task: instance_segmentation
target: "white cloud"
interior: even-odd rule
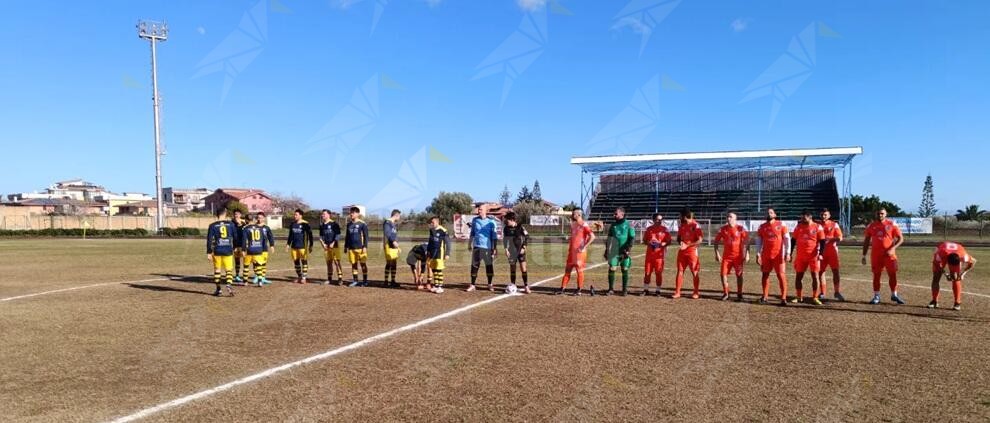
[[[751,20],[747,18],[737,18],[730,23],[730,27],[734,32],[739,33],[745,31],[748,27]]]
[[[546,5],[546,0],[516,0],[519,7],[528,12],[531,12],[540,9]]]

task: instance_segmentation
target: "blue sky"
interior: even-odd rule
[[[579,171],[568,164],[569,157],[594,152],[606,154],[861,145],[867,151],[855,166],[854,192],[880,195],[911,211],[917,208],[925,174],[934,174],[938,208],[953,210],[969,203],[989,203],[983,173],[989,131],[990,3],[925,1],[733,1],[655,0],[587,1],[489,0],[237,1],[217,2],[170,1],[22,2],[8,4],[0,23],[0,140],[5,160],[0,169],[0,194],[38,189],[57,179],[83,177],[118,191],[154,191],[149,45],[136,37],[137,19],[168,19],[171,37],[160,47],[159,64],[166,155],[163,164],[166,186],[252,186],[304,196],[315,207],[355,202],[422,209],[439,190],[467,192],[480,199],[494,199],[506,183],[513,192],[539,178],[546,198],[562,203],[579,198]]]

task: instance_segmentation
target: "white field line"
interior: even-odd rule
[[[898,287],[902,286],[920,289],[930,290],[932,286],[924,286],[908,284],[898,282]],[[968,295],[987,298],[990,298],[990,295],[986,294],[963,291],[963,294]],[[849,278],[843,277],[842,280],[847,280],[861,282],[868,282],[872,283],[872,280],[853,278]],[[944,288],[940,288],[940,292],[945,292],[952,293],[951,289]],[[947,283],[943,282],[940,286],[944,286]]]
[[[123,423],[136,421],[164,411],[226,391],[238,386],[247,384],[268,378],[296,367],[330,358],[418,328],[427,325],[456,316],[479,307],[521,295],[517,293],[513,295],[499,295],[391,330],[364,339],[347,345],[312,356],[265,370],[227,383],[148,408],[129,415],[112,420],[112,423]],[[561,278],[562,274],[530,284],[535,287]],[[589,270],[608,264],[603,262],[585,268]]]
[[[125,284],[142,283],[162,281],[169,281],[180,280],[176,278],[156,278],[152,279],[148,279],[131,281],[107,282],[66,288],[21,295],[10,297],[0,298],[0,302],[5,302],[12,301],[46,295],[72,291],[90,288],[100,287],[114,285]],[[268,272],[283,272],[295,269],[279,269],[277,270],[271,270]],[[205,275],[207,277],[211,277],[213,275]],[[197,276],[204,276],[204,275],[196,275]]]

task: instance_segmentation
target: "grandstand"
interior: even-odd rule
[[[848,229],[850,213],[848,200],[851,189],[851,164],[854,157],[862,153],[861,147],[811,149],[659,154],[614,156],[576,157],[570,161],[582,169],[581,201],[592,220],[607,220],[616,206],[626,207],[629,219],[646,219],[656,212],[672,217],[685,207],[693,210],[698,218],[719,222],[726,210],[736,211],[743,220],[760,220],[768,207],[774,207],[781,218],[795,220],[803,209],[833,209],[843,227]]]

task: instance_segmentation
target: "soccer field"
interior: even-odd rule
[[[884,305],[870,306],[869,270],[859,264],[859,248],[843,249],[846,303],[789,307],[756,304],[760,281],[754,262],[747,266],[746,302],[723,302],[710,248],[703,249],[702,300],[644,297],[554,297],[563,263],[563,244],[531,244],[530,282],[543,282],[532,295],[503,296],[484,291],[463,292],[469,270],[467,246],[458,242],[447,272],[448,292],[436,295],[412,289],[410,271],[400,262],[399,280],[406,289],[358,288],[283,283],[292,273],[288,254],[279,249],[271,261],[274,286],[238,288],[236,297],[214,298],[202,240],[53,240],[0,240],[0,376],[0,421],[107,421],[133,417],[148,421],[685,421],[988,421],[990,414],[990,376],[986,362],[990,336],[990,279],[979,265],[966,282],[963,311],[953,312],[950,291],[942,294],[942,309],[928,310],[931,248],[901,248],[903,306],[892,305],[884,282]],[[371,249],[371,279],[382,279],[382,252]],[[600,289],[606,285],[606,267],[588,270],[588,281]],[[633,293],[640,292],[642,258],[633,261]],[[496,284],[503,285],[509,276],[505,259],[496,263]],[[315,281],[326,278],[320,253],[310,272]],[[594,245],[588,261],[601,262],[602,245]],[[664,287],[673,288],[673,269],[668,264]],[[990,258],[990,250],[972,248],[973,256]]]

